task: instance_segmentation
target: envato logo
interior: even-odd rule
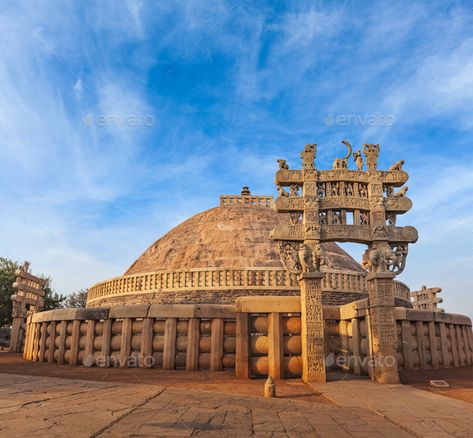
[[[381,127],[390,127],[394,125],[395,121],[395,117],[392,115],[377,114],[371,115],[340,114],[330,113],[324,117],[323,121],[325,126],[358,126]]]
[[[348,366],[351,368],[357,365],[361,368],[364,369],[382,367],[393,367],[397,363],[397,359],[393,356],[388,355],[384,356],[366,356],[362,357],[358,356],[348,356],[329,354],[326,358],[326,366],[328,367],[343,368]]]
[[[156,121],[154,116],[150,114],[146,114],[144,115],[140,113],[127,115],[116,115],[112,114],[108,115],[101,114],[95,115],[92,113],[88,113],[83,119],[84,126],[90,127],[94,125],[98,127],[150,127],[154,125]]]
[[[86,355],[83,360],[83,365],[87,367],[97,366],[100,367],[125,367],[129,368],[140,367],[142,366],[151,368],[157,366],[156,359],[152,356],[129,356],[125,357],[115,356],[91,355]]]

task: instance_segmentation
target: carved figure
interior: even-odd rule
[[[389,172],[400,172],[405,161],[403,160],[399,160],[388,169]]]
[[[325,253],[321,245],[317,244],[314,251],[312,253],[312,263],[316,272],[320,272],[321,266],[325,265]]]
[[[389,185],[385,187],[385,192],[387,197],[392,197],[394,193],[394,189],[393,186]]]
[[[326,225],[327,223],[327,219],[326,212],[320,212],[319,215],[319,224],[322,225]]]
[[[405,267],[406,260],[408,252],[408,248],[407,245],[398,245],[393,247],[392,252],[392,257],[390,261],[391,262],[389,268],[390,271],[398,274],[402,273]]]
[[[289,168],[289,167],[286,162],[286,160],[280,159],[277,160],[277,161],[279,165],[279,170],[288,170]]]
[[[408,190],[408,186],[403,186],[398,192],[394,193],[393,197],[396,198],[404,197],[406,193]]]
[[[277,185],[277,190],[279,194],[279,196],[284,197],[289,197],[289,193],[286,192],[281,185]]]
[[[312,256],[311,251],[309,246],[304,243],[300,245],[299,250],[299,260],[302,270],[302,272],[306,273],[307,272],[313,272],[314,268],[312,262]]]
[[[346,183],[345,186],[345,195],[350,197],[353,196],[353,184],[351,183]]]
[[[333,211],[332,218],[332,224],[335,225],[340,225],[341,223],[341,216],[339,211]]]
[[[360,197],[366,198],[368,197],[368,193],[367,188],[365,184],[359,184],[359,191]]]
[[[364,211],[363,210],[360,214],[360,225],[368,225],[369,223],[369,216],[368,212]]]
[[[317,189],[317,193],[320,199],[325,197],[325,185],[323,184],[318,184]]]
[[[352,148],[350,144],[347,140],[342,140],[341,143],[343,143],[348,148],[348,152],[346,156],[342,158],[336,158],[333,163],[333,168],[334,170],[341,169],[347,169],[348,167],[348,159],[350,156],[352,152]]]
[[[301,221],[301,214],[298,212],[292,212],[294,213],[290,213],[290,223],[293,225],[299,224]]]
[[[362,256],[361,266],[365,271],[369,271],[372,265],[371,259],[370,257],[370,253],[368,249],[366,249]]]
[[[302,161],[302,166],[303,170],[315,170],[316,147],[318,145],[314,144],[307,144],[305,147],[304,151],[300,154]]]
[[[388,226],[392,227],[396,225],[396,217],[395,213],[387,213],[387,220]]]
[[[339,194],[339,190],[338,183],[332,182],[331,185],[331,196],[338,196]]]
[[[389,234],[389,228],[386,226],[377,226],[373,231],[373,237],[378,238],[387,238]]]
[[[301,266],[299,262],[298,251],[299,246],[296,242],[281,241],[279,245],[281,259],[284,265],[288,271],[293,272],[301,272]]]
[[[299,186],[296,184],[292,184],[290,187],[290,197],[300,197],[299,190]]]
[[[363,160],[362,156],[361,151],[356,151],[358,152],[353,152],[353,158],[357,167],[358,172],[363,170]]]
[[[379,153],[379,144],[364,144],[363,147],[363,152],[366,158],[366,162],[368,170],[368,172],[375,172],[377,169],[377,161]]]
[[[371,272],[393,272],[392,267],[396,261],[396,256],[394,251],[387,245],[380,248],[370,248],[365,251],[362,257],[362,268]]]

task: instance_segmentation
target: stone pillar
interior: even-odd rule
[[[380,383],[385,383],[392,384],[399,383],[399,378],[397,362],[397,335],[395,313],[395,305],[393,279],[395,275],[389,272],[381,272],[377,273],[370,273],[367,278],[370,308],[370,325],[369,337],[371,356],[371,378]]]
[[[235,370],[237,379],[251,379],[251,374],[250,359],[251,355],[250,350],[250,338],[251,334],[250,325],[250,318],[247,313],[237,312],[236,315],[236,347]]]
[[[305,382],[326,382],[324,335],[324,326],[322,302],[322,283],[323,273],[319,272],[308,272],[301,274],[299,280],[301,288],[301,311],[302,341],[302,357],[303,365],[302,380]]]
[[[24,319],[23,317],[13,317],[12,324],[10,344],[10,351],[15,352],[21,352],[22,328],[23,323]]]

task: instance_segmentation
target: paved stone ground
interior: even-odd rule
[[[363,408],[368,409],[416,436],[433,438],[438,437],[473,437],[473,404],[403,385],[381,385],[368,381],[358,381],[354,380],[311,385],[318,391],[342,408]]]
[[[57,437],[170,437],[174,436],[231,437],[404,437],[413,436],[384,418],[365,408],[351,407],[340,407],[332,404],[301,401],[293,399],[264,399],[260,397],[190,390],[156,385],[128,384],[27,376],[0,373],[0,436]]]
[[[236,381],[231,371],[218,373],[132,369],[108,369],[77,367],[24,361],[19,354],[0,353],[0,437],[96,437],[150,436],[157,437],[177,436],[344,437],[402,437],[406,436],[435,437],[473,437],[473,404],[403,385],[377,385],[368,380],[347,380],[309,387],[296,379],[277,382],[278,399],[266,399],[256,396],[262,393],[264,380]],[[451,376],[423,374],[413,379],[420,382],[433,377],[449,377],[448,381],[462,389],[473,377],[472,369],[452,370]]]

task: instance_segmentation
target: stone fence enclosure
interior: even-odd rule
[[[28,360],[63,364],[106,367],[115,366],[218,371],[224,369],[234,369],[238,378],[270,375],[275,378],[300,376],[302,371],[301,342],[300,297],[239,297],[234,305],[143,305],[106,308],[63,309],[32,314],[28,317],[24,356]],[[465,366],[473,364],[473,337],[471,320],[465,316],[395,307],[397,334],[397,362],[399,370],[433,369]],[[370,334],[368,300],[364,299],[341,306],[324,306],[325,348],[327,366],[346,370],[359,375],[370,374],[370,353],[374,340]]]

